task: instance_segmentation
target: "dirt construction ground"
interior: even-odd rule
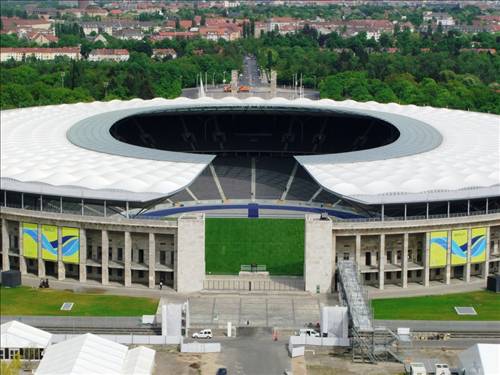
[[[355,375],[359,374],[382,375],[399,375],[404,373],[403,364],[391,362],[381,362],[377,364],[371,364],[353,363],[350,356],[335,356],[330,353],[319,353],[311,351],[306,351],[305,357],[299,357],[292,360],[292,370],[294,375]],[[202,375],[215,375],[218,368],[225,367],[224,358],[228,354],[215,353],[199,354],[179,353],[175,347],[157,350],[155,374]],[[448,364],[452,367],[458,366],[457,354],[462,350],[424,349],[413,350],[405,356],[407,361],[419,361],[426,358],[432,358]],[[243,368],[235,373],[239,374],[255,373],[248,369]],[[262,375],[276,375],[263,373]],[[229,372],[230,375],[236,374]]]

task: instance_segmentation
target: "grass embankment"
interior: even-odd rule
[[[71,291],[64,291],[48,289],[38,289],[27,287],[5,288],[0,288],[0,315],[28,315],[51,316],[139,316],[145,314],[154,314],[157,308],[158,300],[153,298],[130,297],[122,296],[104,295],[106,294],[75,293]],[[64,302],[73,302],[74,305],[71,311],[61,311],[60,308]]]
[[[476,291],[478,292],[461,293],[441,295],[403,298],[383,299],[377,299],[372,301],[372,306],[374,311],[375,319],[396,320],[457,320],[480,321],[489,321],[500,320],[500,295],[489,291]],[[478,314],[474,316],[460,316],[455,312],[454,307],[473,307]]]
[[[302,275],[304,258],[304,219],[224,219],[208,218],[206,222],[206,272],[214,274],[238,274],[241,265],[257,264],[266,266],[271,275]]]

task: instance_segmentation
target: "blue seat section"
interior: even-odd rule
[[[148,212],[138,216],[138,218],[159,218],[167,216],[189,212],[207,211],[214,210],[249,209],[249,204],[233,204],[235,205],[228,204],[224,205],[220,205],[200,205],[176,207],[150,212]],[[258,204],[259,211],[260,210],[264,209],[301,212],[308,213],[321,213],[325,212],[332,216],[346,219],[363,218],[363,216],[352,213],[318,207],[310,207],[286,205],[276,205]]]

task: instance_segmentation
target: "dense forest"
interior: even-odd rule
[[[148,41],[123,41],[108,37],[107,48],[127,48],[131,53],[130,61],[120,63],[96,63],[85,61],[74,62],[62,59],[51,62],[32,61],[3,63],[0,76],[1,94],[1,109],[83,101],[162,97],[171,98],[180,95],[182,88],[195,86],[197,74],[202,73],[219,84],[231,69],[240,69],[243,55],[247,53],[255,54],[262,69],[274,69],[278,71],[279,84],[290,85],[295,74],[302,75],[304,86],[319,89],[321,97],[341,100],[349,98],[360,101],[398,102],[404,104],[427,105],[495,113],[500,113],[500,56],[492,52],[481,52],[470,50],[471,46],[498,50],[500,39],[498,35],[483,33],[468,35],[455,32],[445,33],[441,32],[413,33],[407,30],[395,30],[394,35],[382,35],[378,42],[362,34],[349,38],[344,38],[337,34],[321,35],[306,26],[304,30],[296,34],[284,36],[269,33],[259,38],[248,37],[232,42],[211,42],[199,39],[189,40],[165,40],[153,44]],[[101,42],[93,43],[81,35],[81,30],[69,27],[57,31],[60,38],[59,46],[80,44],[85,57],[94,48],[104,48]],[[176,60],[158,61],[150,58],[153,48],[174,48],[179,56]],[[0,46],[18,46],[26,43],[8,35],[0,35]]]

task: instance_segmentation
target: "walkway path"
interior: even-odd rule
[[[471,277],[470,283],[465,283],[464,281],[456,279],[451,279],[451,284],[447,285],[439,281],[431,281],[429,287],[425,287],[419,283],[409,283],[407,288],[403,289],[398,285],[386,285],[384,290],[380,290],[374,287],[370,286],[365,287],[368,293],[370,299],[393,298],[418,296],[431,295],[438,295],[452,293],[459,293],[483,290],[486,286],[486,280],[478,277]]]

